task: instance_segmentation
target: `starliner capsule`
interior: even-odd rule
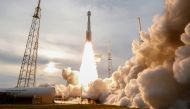
[[[91,35],[91,25],[90,21],[91,13],[89,10],[87,13],[88,18],[87,27],[86,36],[86,40],[87,42],[91,42],[91,38],[92,40]]]

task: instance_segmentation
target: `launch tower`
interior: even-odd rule
[[[37,65],[36,65],[38,53],[38,45],[39,35],[40,23],[41,11],[40,4],[41,0],[38,0],[38,4],[35,10],[33,17],[32,23],[30,29],[30,31],[28,37],[24,54],[23,58],[19,75],[17,85],[16,87],[35,87],[36,77],[36,73]]]

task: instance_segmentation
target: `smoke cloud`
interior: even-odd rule
[[[64,68],[62,72],[63,80],[64,78],[67,82],[67,85],[71,84],[72,85],[77,85],[78,83],[78,72],[76,71],[72,71],[71,68],[65,68],[65,70]]]
[[[178,48],[175,53],[176,55],[174,64],[173,68],[174,72],[174,76],[179,83],[186,84],[190,84],[190,74],[189,70],[190,66],[190,42],[189,44],[190,40],[190,23],[185,29],[185,34],[184,32],[181,36],[181,39],[182,41],[185,45]]]

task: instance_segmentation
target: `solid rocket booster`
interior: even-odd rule
[[[87,26],[86,37],[86,41],[91,42],[91,25],[90,20],[91,12],[89,10],[87,13],[88,19]]]

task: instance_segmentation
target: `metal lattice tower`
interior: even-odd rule
[[[36,73],[37,65],[36,65],[38,53],[38,45],[39,35],[40,23],[41,11],[40,4],[41,0],[38,0],[38,5],[35,10],[33,17],[32,23],[30,28],[30,32],[29,33],[25,50],[23,58],[22,63],[18,80],[16,88],[17,87],[35,87],[36,77]]]
[[[108,50],[108,77],[111,77],[112,71],[112,50],[110,45],[109,43]]]

